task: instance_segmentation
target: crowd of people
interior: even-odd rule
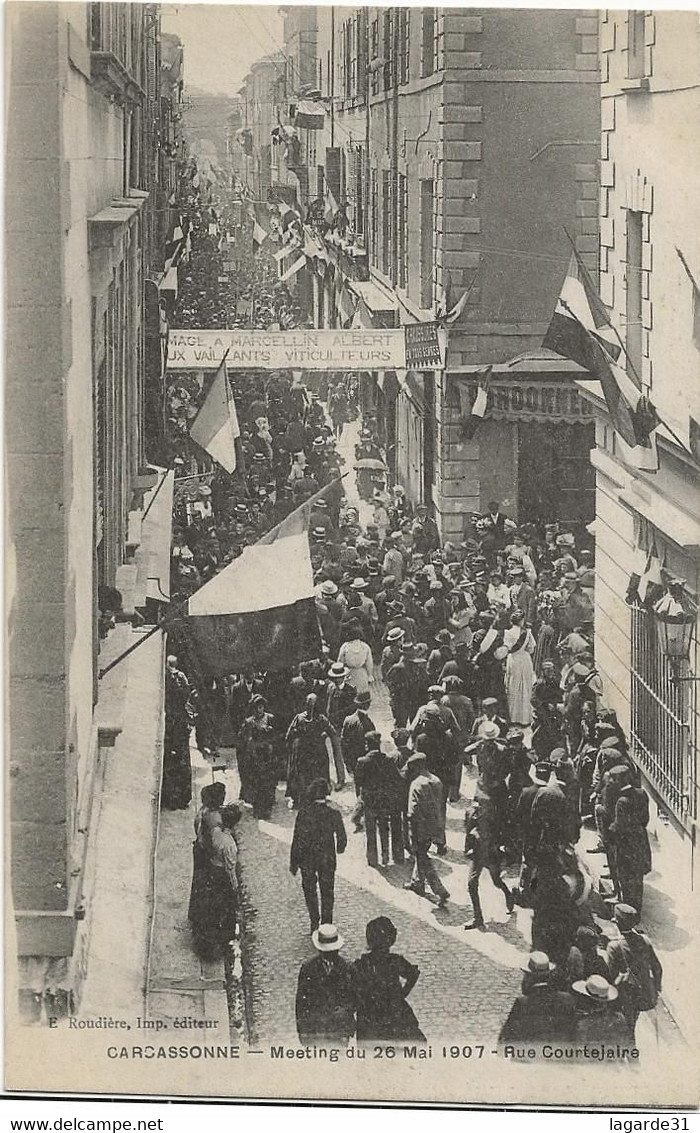
[[[177,495],[172,562],[172,597],[184,599],[305,501],[311,501],[309,528],[320,646],[293,671],[252,669],[212,680],[202,673],[183,629],[171,628],[166,683],[164,806],[190,805],[189,730],[214,766],[218,747],[235,748],[240,781],[239,806],[228,806],[217,782],[204,789],[196,821],[190,919],[198,942],[215,947],[232,938],[238,911],[235,826],[244,808],[263,820],[283,804],[277,788],[283,781],[287,808],[296,811],[289,870],[300,878],[317,957],[301,970],[297,1003],[299,1037],[377,1037],[379,1002],[387,1038],[421,1035],[405,998],[417,978],[417,969],[389,951],[397,935],[392,923],[367,925],[369,953],[351,966],[339,960],[342,939],[334,923],[335,862],[347,845],[346,823],[331,797],[352,779],[355,795],[350,824],[364,833],[367,863],[380,870],[409,865],[404,887],[443,906],[451,899],[434,861],[447,853],[445,824],[448,802],[459,801],[467,774],[464,851],[470,863],[468,886],[472,915],[465,929],[486,929],[478,888],[484,869],[502,893],[508,915],[517,904],[532,908],[532,949],[522,993],[503,1031],[508,1040],[567,1037],[614,1029],[618,996],[626,1039],[633,1042],[636,1013],[653,1003],[644,970],[658,992],[661,972],[648,940],[636,928],[642,909],[644,875],[649,871],[648,801],[615,713],[606,708],[592,643],[593,554],[579,535],[557,523],[515,525],[494,500],[482,516],[468,516],[462,542],[444,542],[426,504],[413,505],[400,484],[391,485],[378,422],[365,416],[355,451],[357,497],[348,493],[338,442],[348,421],[358,416],[356,379],[329,374],[315,387],[289,372],[234,371],[230,380],[241,428],[239,469],[232,477],[205,464],[188,443],[185,424],[204,394],[195,376],[179,377],[169,393],[185,412],[173,418],[174,462],[182,489]],[[181,325],[281,327],[308,317],[277,278],[274,257],[253,250],[240,201],[223,198],[205,211],[190,200],[192,256],[181,290],[177,315]],[[596,891],[577,844],[585,821],[594,822],[609,866],[609,911],[620,929],[605,936],[592,912]],[[211,226],[236,240],[236,294],[219,294],[222,251]],[[379,681],[387,687],[394,729],[383,737],[371,711]],[[341,1003],[332,1026],[320,1006],[333,1001],[326,985],[336,988]],[[506,867],[518,873],[509,886]]]

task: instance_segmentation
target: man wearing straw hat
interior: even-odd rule
[[[592,974],[587,979],[575,981],[571,988],[578,998],[576,1003],[578,1014],[575,1037],[577,1042],[626,1047],[629,1040],[629,1034],[625,1018],[619,1007],[617,989],[609,984],[608,980],[602,975]]]
[[[527,964],[523,967],[524,975],[521,994],[517,997],[500,1033],[499,1043],[546,1043],[562,1041],[570,1041],[574,1038],[576,1023],[576,1010],[573,998],[569,993],[558,990],[551,985],[551,976],[555,966],[544,951],[535,951],[530,954]]]

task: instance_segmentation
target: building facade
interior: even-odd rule
[[[159,17],[154,5],[15,4],[9,18],[6,246],[7,254],[6,333],[9,571],[9,722],[12,889],[19,957],[18,990],[27,1017],[72,1010],[86,978],[94,916],[101,786],[122,728],[126,668],[117,679],[100,679],[102,667],[139,633],[132,627],[147,618],[148,592],[157,577],[167,594],[168,547],[154,527],[168,505],[168,486],[144,523],[145,510],[160,473],[149,465],[144,423],[146,343],[143,289],[156,257],[157,127],[160,112]],[[151,655],[154,722],[162,707],[162,669],[159,648]],[[155,775],[160,753],[154,743],[143,776]]]
[[[395,472],[413,498],[431,503],[445,538],[460,538],[471,514],[484,512],[493,498],[519,520],[549,517],[580,527],[593,518],[594,484],[588,456],[593,442],[593,410],[579,396],[570,366],[540,348],[573,245],[597,271],[597,157],[599,141],[597,18],[583,11],[536,11],[323,7],[318,9],[317,64],[326,120],[323,146],[318,138],[317,198],[329,187],[343,217],[343,232],[331,233],[318,310],[320,325],[336,325],[340,293],[348,286],[366,321],[376,326],[429,321],[468,292],[465,308],[450,332],[446,370],[401,375],[397,395],[390,397],[369,377],[365,408],[377,412],[395,459]],[[486,420],[473,440],[465,439],[464,418],[477,390],[476,374],[486,365],[494,366]]]
[[[700,418],[700,241],[694,220],[700,210],[700,184],[691,171],[698,166],[692,125],[700,112],[700,25],[696,13],[607,11],[600,16],[602,127],[600,218],[600,293],[624,342],[624,365],[656,407],[663,423],[657,431],[659,471],[645,472],[629,467],[597,389],[587,384],[586,395],[596,411],[596,447],[591,455],[596,474],[596,656],[611,703],[632,740],[633,750],[665,822],[655,824],[660,837],[679,839],[686,852],[679,861],[685,885],[692,878],[698,809],[697,733],[698,629],[689,661],[671,662],[664,656],[658,623],[649,608],[624,602],[631,574],[643,575],[652,555],[662,567],[662,579],[680,578],[690,605],[698,600],[700,529],[698,518],[698,422]]]

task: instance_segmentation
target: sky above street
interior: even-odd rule
[[[176,34],[181,38],[184,48],[185,83],[211,92],[232,95],[236,94],[252,63],[263,56],[282,50],[282,19],[276,5],[188,4],[164,4],[161,10],[163,31]]]

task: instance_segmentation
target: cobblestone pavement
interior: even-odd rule
[[[338,860],[334,919],[346,940],[344,955],[351,960],[365,950],[364,929],[368,920],[383,913],[393,920],[399,933],[395,949],[419,966],[422,973],[409,1001],[429,1042],[493,1044],[521,984],[521,969],[530,949],[531,911],[518,908],[508,917],[503,898],[484,872],[479,888],[487,929],[465,933],[462,925],[472,917],[466,886],[468,865],[462,853],[464,808],[475,784],[470,772],[464,771],[461,802],[447,805],[447,856],[432,859],[452,898],[444,909],[402,888],[411,871],[408,864],[377,871],[366,864],[364,833],[349,833],[348,849]],[[255,820],[247,810],[239,828],[240,865],[246,908],[243,950],[249,1031],[252,1045],[264,1047],[273,1042],[296,1042],[294,1003],[299,966],[314,954],[300,881],[288,872],[289,851],[296,812],[289,812],[280,784],[271,821]],[[682,1041],[673,1022],[661,1006],[652,1016],[640,1016],[636,1038],[645,1060],[655,1056],[660,1041],[665,1045]],[[382,732],[385,750],[391,750],[391,720],[387,691],[379,682],[374,687],[370,713]],[[332,796],[349,830],[355,797],[351,784]],[[225,774],[230,798],[236,797],[237,775],[234,766]],[[516,884],[517,868],[504,871],[508,885]]]
[[[334,919],[346,940],[344,955],[353,959],[365,949],[364,929],[368,920],[381,914],[390,916],[399,931],[395,948],[420,967],[421,976],[409,999],[428,1041],[493,1044],[522,981],[521,967],[530,949],[531,911],[517,908],[509,918],[503,898],[486,873],[481,876],[480,893],[487,930],[465,933],[462,925],[472,917],[466,886],[468,865],[462,853],[465,798],[447,807],[447,856],[433,860],[452,897],[444,909],[402,888],[410,873],[410,865],[374,870],[366,864],[364,833],[349,833],[348,849],[338,860]],[[288,863],[295,812],[288,812],[280,785],[271,821],[257,821],[247,811],[239,830],[240,860],[247,912],[243,948],[250,1041],[265,1046],[274,1041],[296,1041],[294,1002],[299,965],[314,954],[300,881],[289,874]],[[386,687],[379,681],[373,686],[370,713],[381,732],[385,750],[392,750],[392,720]],[[661,1012],[653,1024],[642,1016],[638,1029],[639,1046],[652,1056],[657,1047],[660,1026],[664,1042],[676,1037],[672,1021]],[[333,796],[349,829],[355,794],[351,784]],[[339,447],[350,469],[358,423],[346,427]],[[369,519],[370,506],[357,498],[353,474],[344,481],[347,496],[359,506],[362,525]],[[461,793],[467,798],[474,790],[473,774],[465,769]],[[226,774],[231,799],[235,796],[237,775],[234,768]],[[505,873],[508,883],[515,884],[517,869]]]
[[[402,888],[410,873],[409,864],[378,871],[366,865],[364,833],[350,834],[347,852],[339,857],[334,918],[346,940],[344,955],[352,960],[365,949],[364,930],[368,920],[381,914],[390,916],[399,931],[396,949],[421,968],[421,976],[409,999],[424,1032],[430,1042],[493,1044],[521,983],[521,967],[529,952],[531,912],[519,908],[508,918],[502,896],[484,873],[479,886],[487,930],[465,933],[462,925],[472,917],[466,888],[467,864],[462,853],[464,799],[447,810],[447,856],[433,860],[452,897],[445,909]],[[288,863],[295,813],[288,811],[281,784],[270,821],[256,820],[247,809],[238,830],[241,878],[245,907],[242,947],[248,1031],[252,1047],[266,1048],[272,1041],[296,1044],[295,997],[299,966],[314,954],[300,881],[289,874]],[[201,965],[192,952],[187,922],[193,809],[204,781],[211,781],[211,770],[194,750],[195,798],[189,811],[161,815],[157,865],[158,886],[149,996],[153,1014],[170,1019],[178,1013],[219,1020],[221,1032],[226,1025],[221,963]],[[641,1017],[637,1039],[644,1056],[654,1057],[660,1036],[664,1044],[678,1038],[669,1016],[658,1010],[652,1019]],[[392,722],[387,691],[380,681],[373,686],[371,714],[382,733],[385,749],[390,751]],[[239,784],[234,752],[221,751],[218,760],[228,762],[228,770],[216,774],[226,782],[229,802],[237,799]],[[348,828],[355,799],[352,784],[333,795]],[[475,784],[470,771],[464,770],[462,794],[469,797]],[[341,446],[349,456],[355,430],[350,426]],[[344,482],[349,496],[354,496],[354,476]],[[368,504],[361,504],[361,520],[367,521]],[[512,869],[506,879],[514,883],[517,871]]]

